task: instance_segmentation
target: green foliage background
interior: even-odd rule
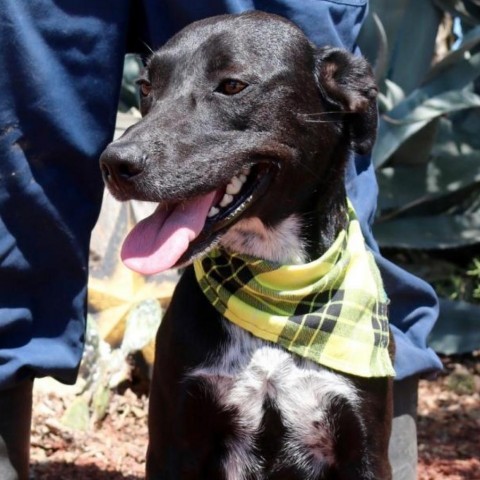
[[[463,353],[480,348],[480,308],[479,304],[480,256],[480,0],[371,0],[369,17],[359,39],[361,50],[374,65],[381,92],[379,105],[380,115],[378,138],[373,154],[380,190],[377,219],[374,228],[375,235],[385,254],[434,285],[441,298],[440,318],[430,340],[436,350],[443,353]],[[460,39],[454,37],[454,22],[464,32]]]

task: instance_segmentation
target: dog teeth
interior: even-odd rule
[[[222,207],[226,207],[228,205],[233,201],[233,197],[231,194],[227,193],[223,196],[223,197],[219,205]],[[228,192],[228,189],[227,190]]]
[[[217,206],[212,206],[209,211],[207,217],[211,218],[215,216],[220,212],[220,208],[226,207],[232,203],[234,199],[234,196],[240,192],[242,188],[244,183],[246,183],[248,174],[250,173],[250,167],[243,168],[241,173],[236,176],[232,177],[229,183],[226,187],[226,192]]]
[[[242,187],[243,183],[238,177],[234,176],[230,181],[231,182],[227,185],[226,190],[227,194],[232,195],[238,194],[240,191]]]
[[[220,210],[217,208],[212,206],[209,211],[207,217],[212,217],[218,214]]]

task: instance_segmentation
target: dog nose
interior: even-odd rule
[[[140,174],[144,171],[146,161],[148,157],[136,143],[112,142],[103,152],[99,159],[101,172],[105,183],[110,184],[119,184],[132,179]]]

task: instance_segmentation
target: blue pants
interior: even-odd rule
[[[146,50],[145,44],[155,49],[182,27],[194,20],[207,16],[256,8],[284,15],[299,24],[315,43],[342,46],[354,52],[356,38],[367,9],[366,0],[270,0],[210,0],[195,2],[185,0],[3,0],[0,10],[0,189],[0,388],[8,387],[26,378],[49,375],[67,384],[75,381],[84,341],[89,237],[98,215],[103,189],[97,158],[112,137],[125,51]],[[424,342],[437,316],[437,299],[428,285],[394,266],[376,253],[391,302],[391,319],[397,343],[396,367],[399,378],[439,367],[439,361]],[[370,228],[375,209],[377,189],[370,158],[351,159],[347,174],[347,189],[359,215],[369,246],[377,252]]]

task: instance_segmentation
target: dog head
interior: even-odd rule
[[[339,49],[314,47],[296,26],[280,17],[259,12],[215,17],[194,23],[184,29],[151,56],[139,84],[143,118],[107,147],[99,160],[104,180],[113,195],[120,200],[135,199],[157,202],[159,206],[154,214],[137,225],[125,242],[122,255],[127,266],[143,273],[154,273],[185,263],[200,255],[218,241],[230,243],[234,229],[246,238],[249,234],[258,236],[257,241],[267,241],[268,234],[288,219],[299,219],[298,235],[303,235],[304,221],[316,204],[327,217],[334,197],[344,203],[343,170],[350,151],[365,153],[371,148],[376,132],[376,88],[370,68],[365,61]],[[315,220],[309,220],[304,223],[311,227]]]

